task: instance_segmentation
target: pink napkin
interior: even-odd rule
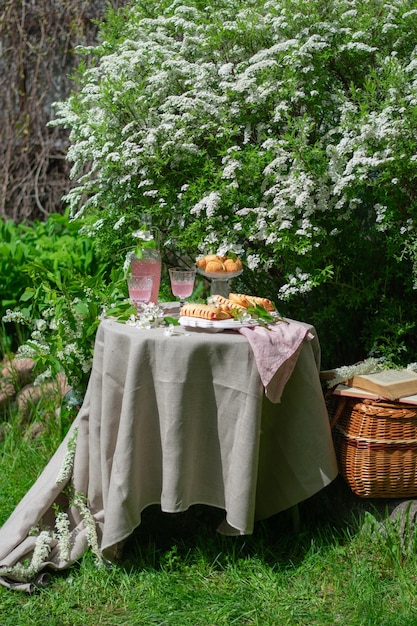
[[[304,339],[314,339],[310,327],[293,321],[272,323],[266,328],[261,326],[240,328],[239,332],[247,338],[252,348],[257,365],[261,380],[264,386],[266,395],[272,402],[279,403],[283,390],[295,366]]]

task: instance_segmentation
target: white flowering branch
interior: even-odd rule
[[[78,434],[78,428],[74,428],[74,431],[68,443],[67,449],[59,472],[55,483],[60,484],[68,480],[71,476],[73,468],[76,449],[77,440]]]
[[[56,531],[55,536],[58,542],[60,550],[60,556],[63,561],[70,561],[71,539],[71,535],[70,522],[68,514],[63,511],[59,511],[56,515],[55,524]]]
[[[354,376],[374,373],[384,369],[380,359],[369,358],[359,363],[348,366],[342,366],[334,369],[334,377],[326,383],[330,389],[331,388],[341,383],[345,383]]]
[[[51,545],[53,538],[50,532],[46,530],[40,532],[36,540],[31,560],[27,566],[21,563],[16,563],[15,565],[11,566],[0,567],[0,576],[11,576],[15,579],[21,582],[27,582],[33,579],[36,575],[44,566],[51,549]]]
[[[74,496],[73,500],[73,504],[80,512],[87,534],[87,542],[91,549],[95,557],[97,566],[104,566],[104,562],[99,545],[96,527],[96,523],[92,514],[88,506],[86,497],[78,491]]]

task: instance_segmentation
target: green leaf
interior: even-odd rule
[[[136,314],[137,312],[136,308],[128,301],[120,303],[111,305],[107,308],[105,313],[107,317],[113,317],[120,320],[127,320],[132,315]]]
[[[86,302],[82,301],[78,301],[74,306],[74,310],[81,315],[86,316],[89,314],[89,308]]]
[[[280,321],[281,318],[277,318],[277,317],[273,315],[263,307],[257,304],[253,305],[255,306],[248,307],[248,313],[254,317],[264,321],[272,323],[276,321]]]
[[[177,326],[179,325],[179,321],[178,318],[176,318],[168,316],[164,316],[164,319],[167,324],[171,324],[175,326]]]
[[[21,301],[26,302],[34,297],[36,293],[36,290],[30,289],[26,289],[25,291],[20,298]]]

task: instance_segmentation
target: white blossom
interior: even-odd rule
[[[203,198],[196,204],[191,208],[190,213],[200,217],[201,212],[205,211],[208,218],[213,216],[219,204],[221,198],[219,193],[216,192],[212,192],[208,195]]]
[[[79,511],[81,515],[87,535],[87,542],[91,549],[95,557],[97,566],[103,566],[104,562],[99,545],[96,524],[94,517],[90,510],[86,499],[84,495],[80,493],[75,493],[73,500],[73,504]]]
[[[141,305],[140,309],[137,315],[131,315],[125,324],[138,328],[145,329],[149,329],[165,325],[165,317],[163,309],[157,304],[150,302],[151,303]]]
[[[313,286],[313,282],[310,275],[299,268],[296,268],[296,273],[289,275],[287,279],[287,283],[281,286],[279,290],[278,295],[279,299],[284,300],[284,301],[289,299],[293,296],[299,294],[307,293],[311,290]]]
[[[368,374],[380,371],[383,367],[380,359],[368,358],[361,362],[360,363],[348,366],[342,366],[334,369],[334,377],[327,382],[328,387],[333,387],[341,383],[346,383],[351,378],[356,375]]]
[[[2,320],[4,322],[15,322],[19,324],[23,324],[28,325],[30,324],[30,319],[24,315],[21,311],[14,311],[10,309],[7,309],[5,315],[3,315]]]
[[[27,582],[33,579],[38,572],[45,566],[45,562],[51,550],[53,539],[51,534],[48,530],[43,530],[37,536],[32,556],[30,563],[26,566],[19,562],[12,566],[6,566],[0,567],[0,576],[13,576],[13,578],[23,582]]]
[[[254,255],[252,254],[247,256],[247,264],[249,269],[253,270],[257,268],[260,264],[260,259],[259,255]]]
[[[60,556],[63,561],[70,561],[71,541],[71,537],[70,522],[68,514],[62,511],[57,513],[55,520],[55,537],[58,542],[59,547],[60,551]]]
[[[121,216],[113,226],[113,229],[116,230],[120,229],[120,227],[124,224],[126,220],[126,216]]]
[[[64,456],[60,470],[56,479],[56,483],[59,484],[66,482],[70,477],[72,472],[74,461],[75,456],[78,433],[78,428],[75,428],[70,439],[69,439],[66,452]]]

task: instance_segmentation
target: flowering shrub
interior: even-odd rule
[[[75,183],[67,198],[73,218],[88,217],[89,227],[103,253],[121,259],[141,212],[151,212],[169,250],[172,240],[185,255],[233,252],[245,259],[245,270],[236,285],[272,298],[285,314],[308,319],[318,327],[329,366],[370,355],[401,361],[417,349],[414,337],[417,308],[416,172],[417,150],[417,11],[413,0],[395,0],[364,3],[357,0],[315,0],[307,4],[302,0],[215,0],[151,0],[109,15],[102,27],[101,44],[80,51],[87,57],[78,70],[77,89],[65,102],[58,103],[55,124],[71,129],[71,145],[68,154]]]

